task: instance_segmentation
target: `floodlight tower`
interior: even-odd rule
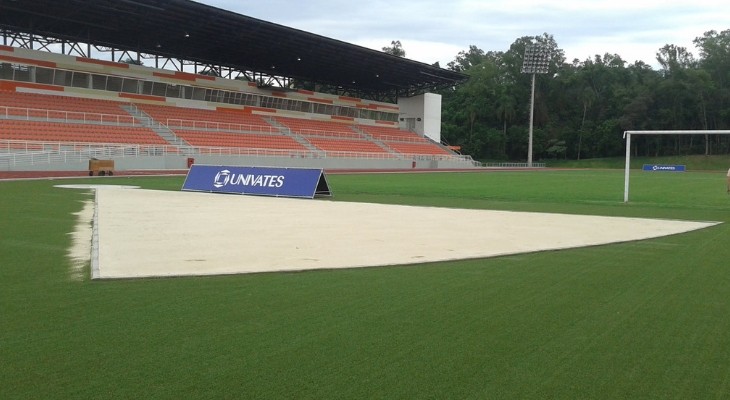
[[[530,114],[528,146],[528,154],[527,161],[528,167],[532,167],[533,155],[533,125],[534,113],[535,91],[535,78],[536,74],[544,74],[548,73],[550,54],[549,49],[539,44],[530,44],[526,46],[521,73],[528,73],[532,75],[532,84],[531,95]]]

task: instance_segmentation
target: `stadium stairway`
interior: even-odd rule
[[[270,117],[267,117],[263,119],[270,124],[278,129],[283,134],[291,137],[297,142],[309,150],[316,153],[321,156],[323,153],[321,150],[313,145],[302,136],[291,131],[290,129],[276,121],[276,120]]]
[[[356,126],[353,128],[365,138],[370,141],[374,143],[389,153],[396,156],[401,155],[394,150],[381,140],[374,137],[369,134],[362,129]]]
[[[149,128],[168,143],[179,148],[184,155],[191,152],[189,143],[179,137],[171,130],[169,128],[153,119],[150,115],[141,110],[133,104],[129,104],[125,105],[122,105],[121,108],[138,120],[144,126]]]

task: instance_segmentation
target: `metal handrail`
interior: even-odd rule
[[[482,167],[491,168],[525,168],[529,167],[528,163],[524,162],[491,162],[487,163],[480,163]],[[533,168],[545,168],[546,164],[544,163],[533,162],[532,165]]]
[[[9,119],[35,121],[75,123],[95,123],[107,125],[136,125],[136,118],[131,116],[111,114],[60,110],[4,106],[0,106],[0,118]]]
[[[179,128],[203,130],[222,131],[250,132],[281,133],[278,128],[271,126],[248,124],[239,124],[214,121],[209,121],[189,120],[174,118],[167,118],[165,121],[165,125],[169,128]]]
[[[43,141],[0,140],[0,162],[15,165],[22,162],[30,164],[87,160],[91,157],[101,158],[116,157],[162,156],[173,155],[193,155],[197,154],[272,157],[306,158],[310,159],[329,158],[383,159],[400,159],[426,161],[454,161],[472,164],[474,162],[470,156],[376,153],[341,151],[311,151],[280,149],[258,148],[183,146],[163,145],[75,142]]]

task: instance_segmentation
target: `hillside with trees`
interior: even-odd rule
[[[507,51],[484,51],[474,46],[459,53],[447,68],[468,74],[471,78],[464,84],[442,92],[442,138],[451,145],[461,146],[463,153],[484,160],[526,160],[530,104],[531,76],[520,72],[526,46],[534,43],[547,47],[551,53],[549,74],[537,75],[535,97],[533,152],[535,160],[566,159],[577,160],[591,158],[621,156],[625,151],[623,136],[624,130],[711,130],[730,129],[730,29],[721,32],[709,31],[693,40],[698,52],[697,58],[685,48],[669,44],[657,50],[656,57],[659,67],[655,69],[643,62],[627,63],[617,54],[594,55],[593,59],[566,61],[564,53],[551,35],[518,38]],[[646,156],[704,154],[709,155],[730,154],[730,135],[638,136],[631,147],[637,156]]]

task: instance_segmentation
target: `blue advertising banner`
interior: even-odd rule
[[[663,165],[643,164],[643,171],[649,171],[672,172],[686,172],[686,165]]]
[[[199,191],[221,193],[259,195],[282,197],[294,197],[313,198],[317,195],[332,196],[329,187],[322,169],[262,167],[221,166],[193,164],[189,170],[182,188],[183,191]]]

